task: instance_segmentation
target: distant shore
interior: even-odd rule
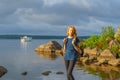
[[[67,36],[63,36],[51,35],[0,35],[0,39],[19,39],[24,36],[32,37],[32,39],[62,39],[66,37]],[[89,37],[90,36],[78,36],[78,38],[85,39]]]

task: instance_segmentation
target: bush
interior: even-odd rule
[[[117,54],[117,57],[120,57],[120,45],[111,45],[113,46],[109,49],[113,51]]]
[[[94,35],[89,38],[85,40],[85,47],[89,47],[93,48],[97,46],[99,37],[100,36]]]
[[[120,42],[120,37],[119,37],[115,39],[118,40],[116,41]]]
[[[106,49],[108,47],[108,43],[106,39],[109,38],[114,38],[114,28],[113,30],[112,26],[107,26],[109,27],[103,27],[102,30],[101,34],[98,36],[99,35],[94,35],[85,40],[85,47],[89,47],[93,48],[98,47],[96,48]]]
[[[100,48],[105,49],[108,47],[108,43],[106,39],[109,38],[114,38],[114,33],[115,35],[114,30],[112,26],[107,26],[109,27],[104,27],[102,28],[102,32],[99,38],[99,40],[98,45],[100,43],[101,44],[102,42],[102,47]]]

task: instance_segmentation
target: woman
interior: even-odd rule
[[[77,43],[78,45],[79,39],[77,37],[77,33],[75,27],[72,25],[71,24],[68,28],[66,33],[67,37],[66,39],[65,37],[63,41],[64,45],[63,44],[64,57],[65,63],[67,75],[67,79],[70,80],[74,80],[74,78],[72,74],[73,69],[75,65],[77,59],[78,51],[80,51],[80,48],[79,50]]]

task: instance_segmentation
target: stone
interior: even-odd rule
[[[85,56],[87,54],[90,56],[88,57],[93,56],[99,56],[102,51],[102,50],[97,48],[91,49],[92,48],[87,48],[85,49],[84,50],[84,55],[82,56]]]
[[[119,42],[115,39],[116,40],[111,40],[108,46],[108,48],[112,48],[112,46],[118,46],[119,44]]]
[[[0,77],[1,77],[7,73],[7,69],[5,67],[1,66],[0,67]]]
[[[85,65],[89,65],[90,63],[89,59],[85,57],[81,57],[83,58],[80,58],[81,62]]]
[[[47,76],[52,72],[50,71],[46,71],[42,73],[42,75]]]
[[[106,49],[102,52],[101,52],[99,57],[97,58],[101,58],[102,60],[102,58],[106,60],[116,59],[116,54],[112,51],[108,49]]]
[[[61,52],[62,46],[56,41],[49,41],[48,43],[44,44],[41,45],[36,48],[35,47],[35,51],[39,51],[48,52],[56,52],[54,51],[59,52]]]
[[[97,59],[97,57],[91,57],[93,56],[89,57],[89,61],[92,63],[98,62]]]
[[[120,66],[120,59],[116,59],[108,61],[108,65],[109,64],[113,66]]]
[[[114,35],[115,40],[116,39],[120,37],[120,32],[116,32]]]
[[[117,28],[117,32],[114,34],[114,38],[120,42],[120,26]]]
[[[55,73],[57,74],[65,74],[63,72],[59,71],[57,72]]]
[[[26,72],[20,73],[25,76],[28,74],[28,73],[29,72],[24,71]]]
[[[103,58],[97,58],[98,62],[101,64],[108,64],[108,60],[107,60]]]

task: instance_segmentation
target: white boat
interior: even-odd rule
[[[21,42],[28,42],[32,40],[32,37],[24,36],[22,37],[21,38]]]

